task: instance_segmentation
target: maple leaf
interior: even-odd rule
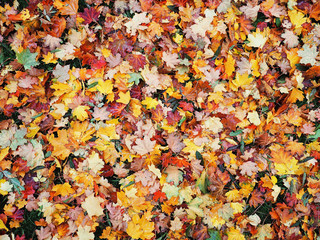
[[[87,119],[88,118],[88,114],[86,110],[88,110],[91,108],[88,106],[83,106],[81,105],[77,107],[73,110],[73,116],[74,116],[81,121],[83,121]]]
[[[54,75],[57,79],[59,82],[63,83],[69,79],[70,78],[69,74],[70,66],[66,65],[67,66],[62,66],[59,64],[57,65],[56,66],[55,70],[52,71]]]
[[[314,4],[313,3],[311,9],[309,11],[309,16],[317,21],[319,21],[320,19],[320,3],[318,2]]]
[[[241,170],[241,174],[245,175],[245,174],[249,176],[250,176],[254,175],[252,174],[258,172],[259,168],[258,168],[256,163],[254,162],[249,161],[244,163],[238,168]]]
[[[266,224],[261,226],[260,225],[257,229],[257,233],[253,236],[259,240],[272,239],[273,235],[273,231],[271,227],[271,224]]]
[[[126,26],[128,34],[135,35],[137,30],[143,30],[148,28],[147,26],[143,26],[142,24],[146,24],[150,22],[149,16],[148,18],[147,16],[147,12],[142,12],[144,13],[136,14],[135,14],[133,18],[128,22],[123,25]]]
[[[133,48],[133,42],[130,40],[126,38],[122,35],[118,34],[120,35],[115,35],[114,39],[115,39],[114,41],[110,43],[111,51],[114,56],[116,56],[117,53],[120,53],[121,57],[123,57],[124,58],[127,54],[128,53],[132,52]]]
[[[288,47],[288,48],[292,48],[297,46],[299,43],[298,38],[299,37],[295,35],[294,32],[286,29],[284,33],[280,36],[285,39],[284,42]]]
[[[78,0],[66,0],[65,2],[58,0],[54,0],[54,1],[53,5],[59,10],[62,15],[76,15],[78,11]]]
[[[39,65],[39,62],[37,61],[36,60],[38,53],[31,53],[29,49],[24,49],[21,53],[17,53],[17,58],[18,62],[22,64],[25,68],[26,69],[32,69],[30,68]]]
[[[52,191],[57,192],[55,193],[56,197],[58,195],[65,196],[75,193],[75,191],[71,186],[69,183],[63,183],[65,184],[61,184],[55,185],[52,189]]]
[[[89,167],[92,171],[96,173],[102,169],[104,165],[104,161],[100,158],[98,153],[94,152],[93,151],[87,160],[88,160]]]
[[[249,201],[249,205],[254,207],[257,208],[260,203],[261,205],[264,201],[265,200],[261,197],[263,196],[262,193],[255,189],[251,194],[250,200]]]
[[[183,180],[183,175],[182,171],[179,170],[179,167],[173,166],[169,165],[171,166],[168,166],[165,170],[166,173],[168,174],[166,179],[168,183],[173,182],[176,187],[179,183],[179,182]]]
[[[84,202],[81,203],[82,208],[86,210],[90,218],[91,218],[94,216],[99,216],[103,215],[103,209],[100,204],[104,201],[101,197],[95,197],[94,194],[92,194],[86,198]]]
[[[260,32],[260,31],[258,28],[257,31],[253,33],[248,35],[248,39],[249,43],[247,45],[251,47],[262,48],[263,48],[268,39],[267,34],[264,32]]]
[[[299,50],[298,52],[298,56],[301,57],[300,63],[303,64],[308,64],[315,65],[317,61],[316,62],[316,58],[319,52],[317,51],[317,47],[314,45],[310,47],[309,45],[305,44],[303,46],[303,50]]]
[[[172,53],[163,52],[163,56],[162,58],[164,62],[165,62],[167,66],[171,68],[175,68],[176,65],[180,63],[180,60],[178,58],[178,54],[176,53],[170,54]]]
[[[146,137],[145,137],[141,140],[142,139],[137,139],[136,141],[136,145],[132,147],[133,150],[139,154],[142,155],[149,153],[153,150],[156,143],[156,141],[151,141],[150,138]]]
[[[89,24],[94,21],[97,21],[99,17],[100,13],[100,12],[95,9],[97,8],[92,7],[90,8],[85,8],[83,13],[78,14],[85,20],[84,23],[85,24]]]
[[[51,231],[49,227],[41,227],[40,230],[35,230],[37,236],[39,240],[43,240],[47,239],[51,237]]]
[[[185,147],[185,144],[180,140],[182,140],[180,136],[175,134],[169,134],[168,138],[167,139],[167,143],[169,147],[173,152],[178,153]]]
[[[183,223],[178,217],[175,217],[174,220],[171,220],[170,225],[171,225],[170,228],[171,231],[180,231],[182,229]]]
[[[77,232],[79,239],[80,240],[93,240],[94,238],[94,233],[90,232],[91,231],[91,227],[90,226],[86,226],[82,227],[81,224],[78,228],[78,232]]]
[[[140,54],[131,54],[127,56],[127,59],[132,66],[133,66],[134,70],[138,71],[139,69],[143,69],[146,63],[146,57]]]

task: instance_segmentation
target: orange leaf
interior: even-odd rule
[[[78,11],[78,0],[72,0],[66,1],[64,2],[59,0],[55,0],[54,5],[55,7],[59,9],[60,13],[63,15],[76,15]]]
[[[309,13],[310,18],[312,18],[316,20],[317,21],[319,21],[320,19],[320,2],[317,3],[312,5],[311,9]]]
[[[283,164],[287,163],[291,161],[292,157],[287,151],[286,153],[282,147],[281,149],[277,151],[273,151],[271,154],[272,157],[271,160],[276,163]]]

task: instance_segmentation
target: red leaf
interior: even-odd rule
[[[179,103],[179,107],[183,109],[184,111],[188,111],[193,112],[194,109],[192,104],[190,103],[184,102],[186,101],[182,101]]]
[[[158,199],[161,203],[162,202],[167,198],[165,193],[161,191],[158,191],[154,193],[153,199],[154,201],[158,201]]]
[[[120,53],[123,58],[127,55],[128,52],[132,52],[133,46],[133,41],[130,40],[126,38],[121,34],[118,34],[113,36],[114,40],[115,39],[114,41],[110,43],[111,51],[114,56],[118,53]]]
[[[179,112],[176,111],[174,112],[169,111],[171,112],[168,112],[167,116],[166,120],[167,119],[169,125],[173,125],[179,121],[182,117],[180,116]]]
[[[105,177],[110,177],[114,175],[114,173],[113,168],[109,165],[105,165],[101,170],[102,173],[100,174]]]
[[[130,54],[127,58],[127,59],[132,66],[133,66],[134,70],[138,71],[140,68],[144,68],[144,67],[146,63],[146,59],[144,55],[132,54]]]
[[[111,103],[107,109],[110,112],[116,117],[120,116],[120,115],[122,111],[126,106],[126,104],[125,104],[114,102],[115,103]]]
[[[98,21],[97,20],[100,14],[100,12],[98,12],[95,8],[91,7],[90,9],[86,8],[85,8],[83,13],[80,13],[81,18],[85,19],[84,24],[89,24],[94,21]]]

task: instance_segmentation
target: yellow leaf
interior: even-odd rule
[[[159,104],[157,100],[150,97],[146,97],[145,100],[144,100],[141,102],[144,106],[145,104],[147,109],[157,108],[155,107]]]
[[[101,79],[98,80],[97,90],[103,94],[108,95],[106,94],[111,94],[113,90],[113,85],[111,80],[108,80],[104,81]]]
[[[7,147],[3,149],[0,151],[0,161],[1,161],[8,155],[9,151],[9,147]]]
[[[291,103],[295,103],[297,100],[302,101],[303,101],[304,97],[303,92],[300,90],[296,88],[293,88],[293,89],[290,94],[287,100],[287,102]]]
[[[234,228],[230,228],[228,232],[227,231],[228,240],[245,240],[245,239],[244,235],[240,232],[240,230]]]
[[[240,213],[243,211],[245,204],[237,202],[234,202],[230,203],[231,208],[233,209],[233,213],[235,214]]]
[[[303,13],[296,10],[289,10],[288,14],[291,22],[292,22],[293,26],[294,24],[296,28],[301,28],[303,23],[304,23],[308,20],[307,19]]]
[[[27,132],[26,137],[31,138],[33,138],[40,129],[40,128],[37,124],[33,123],[30,123],[30,126],[28,128],[28,134]]]
[[[48,52],[48,54],[43,56],[44,58],[42,61],[47,64],[52,63],[57,63],[57,59],[55,58],[54,54],[53,54],[50,52]]]
[[[233,91],[237,91],[240,86],[243,90],[244,89],[246,85],[247,86],[251,84],[251,83],[254,79],[251,77],[246,73],[242,75],[238,73],[236,73],[236,77],[235,80],[232,80],[232,84],[230,84],[230,86]]]
[[[0,218],[0,229],[6,229],[4,230],[8,231],[8,229],[2,220]]]
[[[83,106],[81,105],[77,107],[73,110],[73,116],[75,116],[78,120],[83,121],[88,118],[88,113],[85,111],[90,109],[90,107],[88,106]]]
[[[225,63],[225,71],[228,77],[230,77],[233,73],[235,69],[234,64],[235,66],[235,61],[233,57],[230,55],[228,55],[227,60]]]
[[[63,196],[67,196],[67,195],[75,193],[75,191],[71,186],[69,183],[63,183],[65,184],[60,184],[56,185],[52,188],[52,192],[53,191],[55,192],[55,196],[59,195]]]
[[[299,49],[297,48],[294,48],[290,49],[290,51],[286,51],[287,57],[287,58],[290,62],[290,66],[295,69],[296,67],[295,65],[300,62],[301,57],[297,55],[299,54],[298,53]]]
[[[120,92],[119,95],[120,98],[116,100],[116,102],[123,103],[123,104],[127,104],[129,103],[131,98],[130,93],[130,91],[125,92],[127,93]]]
[[[141,109],[142,107],[139,100],[137,99],[131,99],[130,104],[130,109],[132,112],[133,116],[138,117],[140,116],[142,112]]]
[[[108,58],[110,56],[111,52],[111,50],[105,48],[101,50],[102,53],[105,58]]]

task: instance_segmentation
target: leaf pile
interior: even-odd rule
[[[15,239],[125,239],[315,239],[319,239],[320,193],[319,153],[320,123],[319,85],[320,3],[315,0],[205,0],[127,0],[16,0],[11,3],[0,2],[0,15],[0,233],[6,240],[11,236]]]

